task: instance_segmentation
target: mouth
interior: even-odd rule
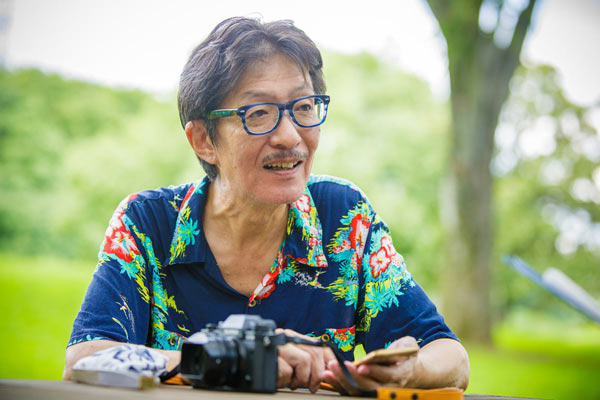
[[[269,170],[290,170],[295,168],[303,162],[301,161],[295,161],[297,162],[274,163],[268,164],[262,167]]]

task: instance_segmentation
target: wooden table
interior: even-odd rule
[[[323,400],[340,398],[339,394],[331,392],[320,391],[315,395],[306,390],[282,390],[274,394],[266,394],[210,391],[206,390],[196,390],[188,386],[179,386],[161,385],[156,388],[144,390],[131,390],[87,385],[64,381],[14,380],[0,380],[0,399],[21,400],[73,400],[77,399],[96,400],[134,400],[138,399],[149,400],[155,399],[166,400],[202,400],[206,399],[225,400],[251,400],[262,399],[285,400]],[[523,400],[524,398],[471,394],[467,394],[464,399],[475,400]],[[348,399],[352,397],[342,397]]]

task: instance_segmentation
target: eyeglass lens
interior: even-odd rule
[[[262,104],[251,107],[245,112],[245,120],[247,129],[253,133],[262,133],[270,131],[277,125],[279,118],[279,110],[276,104]],[[325,116],[325,104],[320,98],[306,98],[298,101],[293,104],[291,111],[292,117],[299,126],[304,127],[311,127],[320,124],[323,120]]]

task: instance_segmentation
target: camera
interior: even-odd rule
[[[273,320],[263,319],[259,316],[236,314],[228,317],[225,321],[221,321],[218,325],[210,324],[204,329],[192,335],[182,345],[180,366],[182,376],[190,380],[194,388],[251,392],[274,393],[277,389],[278,365],[277,361],[278,355],[277,346],[285,344],[285,335],[275,333],[276,324]]]

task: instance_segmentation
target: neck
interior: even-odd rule
[[[238,249],[259,248],[274,242],[281,243],[285,236],[288,216],[289,204],[269,204],[246,198],[240,198],[231,189],[227,187],[218,179],[209,186],[207,201],[203,216],[203,225],[205,230],[227,240],[232,249]]]

